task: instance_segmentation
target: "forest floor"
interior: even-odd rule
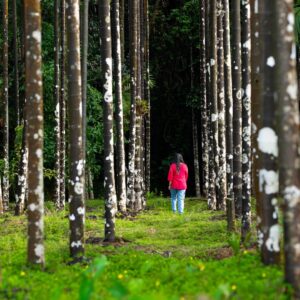
[[[185,215],[172,214],[168,198],[153,198],[148,201],[147,210],[135,217],[124,219],[118,218],[116,225],[117,236],[123,239],[114,245],[105,245],[102,241],[104,228],[103,217],[103,201],[95,200],[87,202],[86,235],[86,262],[70,264],[68,242],[69,231],[67,212],[55,212],[51,204],[47,202],[45,222],[46,254],[46,266],[44,271],[26,266],[26,216],[16,217],[8,213],[0,217],[0,299],[28,299],[47,300],[70,299],[74,300],[101,299],[155,300],[224,299],[291,299],[286,293],[287,288],[283,283],[282,267],[266,267],[261,264],[257,250],[251,246],[251,236],[248,242],[250,249],[240,248],[238,235],[229,235],[226,230],[225,213],[208,211],[205,201],[193,199],[186,199]]]

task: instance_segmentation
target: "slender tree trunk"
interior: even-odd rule
[[[3,60],[3,107],[3,121],[4,125],[3,136],[4,137],[3,144],[4,171],[3,178],[3,198],[4,210],[8,210],[9,206],[9,146],[9,122],[8,87],[9,82],[8,73],[8,0],[3,0]]]
[[[12,8],[13,28],[13,42],[14,62],[14,86],[15,92],[16,122],[17,126],[21,125],[20,118],[20,107],[19,86],[19,57],[18,52],[19,48],[18,37],[18,33],[17,12],[17,5],[16,0],[12,0]]]
[[[113,53],[115,66],[114,71],[115,86],[116,108],[116,119],[117,141],[117,166],[116,173],[117,171],[116,181],[118,205],[121,212],[126,212],[126,202],[127,198],[126,189],[125,164],[124,134],[123,109],[122,81],[122,69],[121,52],[120,27],[119,4],[119,0],[112,0],[113,22],[112,31],[113,41]]]
[[[1,216],[4,212],[3,202],[2,191],[2,179],[0,175],[0,214]]]
[[[234,231],[234,225],[235,207],[234,203],[233,182],[233,114],[232,116],[233,110],[232,83],[232,67],[231,54],[230,33],[229,0],[223,0],[224,16],[223,22],[224,34],[224,56],[225,60],[224,67],[225,100],[225,104],[226,113],[225,111],[226,125],[226,162],[227,166],[226,170],[227,174],[227,203],[230,205],[227,205],[227,218],[228,222],[227,226],[229,231]]]
[[[119,0],[119,13],[120,31],[120,35],[121,53],[121,61],[124,65],[125,63],[125,21],[124,23],[125,17],[125,0]]]
[[[91,171],[92,170],[88,169],[89,185],[89,198],[90,200],[94,200],[95,199],[94,194],[93,180],[93,176]]]
[[[259,172],[258,155],[258,141],[257,143],[258,130],[256,130],[261,127],[262,116],[261,118],[262,111],[261,108],[261,100],[260,96],[262,87],[262,74],[260,68],[260,54],[261,56],[260,41],[261,30],[262,28],[260,22],[261,17],[260,16],[262,9],[262,2],[257,2],[257,0],[251,0],[250,6],[251,8],[251,75],[251,106],[252,118],[251,122],[252,132],[252,138],[251,142],[252,150],[252,189],[255,196],[259,194],[259,177],[258,170]],[[261,226],[262,207],[263,203],[260,201],[256,201],[257,227],[257,231],[258,239],[259,241],[262,224]]]
[[[258,133],[257,137],[258,147],[257,151],[258,159],[257,166],[259,181],[259,190],[256,196],[257,201],[260,202],[261,211],[258,211],[259,215],[258,232],[258,241],[261,252],[263,263],[268,264],[279,263],[280,257],[280,247],[279,243],[280,235],[280,231],[278,221],[278,192],[279,188],[277,159],[278,153],[277,134],[275,130],[276,121],[275,118],[275,103],[276,83],[275,81],[277,69],[276,56],[276,41],[273,33],[276,22],[274,14],[274,1],[266,0],[261,5],[259,23],[260,21],[260,71],[262,74],[262,79],[258,105],[256,111],[261,117],[261,121],[258,125]]]
[[[129,209],[134,209],[135,203],[135,193],[134,189],[135,171],[135,155],[136,133],[136,101],[137,93],[136,95],[137,75],[137,52],[136,54],[137,46],[137,13],[136,15],[137,7],[137,0],[129,0],[129,17],[130,29],[129,27],[130,35],[130,65],[131,87],[131,95],[130,118],[129,140],[128,175],[128,189],[127,187]]]
[[[87,118],[87,71],[88,49],[88,38],[89,16],[88,12],[89,8],[89,0],[84,0],[83,5],[82,26],[81,30],[82,52],[81,69],[82,85],[82,112],[83,144],[84,166],[84,175],[87,180],[88,176],[86,169],[86,146],[87,140],[86,136]],[[84,191],[86,188],[84,185]]]
[[[65,0],[61,0],[61,31],[60,29],[61,35],[61,45],[60,47],[61,51],[60,56],[61,60],[60,65],[60,129],[61,133],[60,134],[60,178],[61,182],[60,189],[60,207],[62,210],[65,206],[65,200],[66,198],[65,193],[66,189],[65,184],[66,171],[65,173],[66,159],[66,112],[65,89],[65,12],[66,14],[65,7]]]
[[[27,133],[28,124],[26,113],[26,103],[24,103],[23,114],[24,115],[23,120],[23,127],[21,152],[19,165],[18,172],[17,185],[16,196],[16,200],[15,215],[21,215],[24,213],[26,202],[26,191],[28,184],[28,174],[27,176],[28,170],[28,146],[26,137]]]
[[[208,36],[206,36],[206,32],[208,24],[206,24],[206,6],[207,0],[201,0],[200,3],[200,65],[200,101],[201,123],[201,137],[202,159],[201,163],[202,167],[203,181],[202,191],[205,198],[208,196],[209,170],[208,172],[209,152],[208,129],[207,98],[207,87],[206,89],[207,81],[206,56],[206,50],[207,46]]]
[[[102,65],[104,88],[103,95],[104,93],[104,99],[103,103],[104,107],[103,115],[104,123],[104,172],[105,214],[105,240],[112,242],[115,240],[115,215],[117,211],[117,204],[115,188],[114,169],[114,159],[113,136],[113,108],[112,85],[112,60],[111,37],[110,6],[110,0],[100,0],[99,4],[101,31],[101,43]]]
[[[26,54],[26,92],[28,127],[27,133],[28,149],[28,240],[28,262],[33,264],[44,265],[45,260],[44,253],[44,243],[43,238],[44,232],[43,228],[44,198],[43,165],[43,103],[42,80],[42,67],[41,44],[41,18],[40,1],[32,1],[25,1],[25,24],[26,40],[25,44]]]
[[[242,167],[241,160],[242,142],[241,135],[242,137],[241,116],[242,118],[241,101],[242,94],[241,87],[241,29],[240,6],[241,0],[232,0],[231,8],[232,20],[232,60],[233,104],[233,184],[235,203],[235,212],[238,217],[242,216],[241,215],[242,209]]]
[[[80,49],[80,31],[79,0],[66,0],[66,16],[68,21],[66,22],[67,42],[67,58],[68,62],[67,66],[68,88],[69,138],[70,150],[69,154],[70,166],[70,178],[69,193],[70,213],[69,217],[70,223],[70,253],[72,257],[81,257],[84,253],[84,220],[85,216],[84,185],[84,162],[82,132],[82,107],[81,72]]]
[[[217,53],[218,75],[218,79],[217,83],[218,87],[218,91],[217,95],[218,101],[218,132],[219,154],[219,167],[217,175],[219,179],[219,192],[217,202],[217,208],[220,210],[225,210],[226,206],[226,152],[225,119],[225,100],[224,77],[224,54],[223,37],[224,33],[223,24],[224,13],[223,4],[223,0],[218,0],[217,5]]]
[[[150,89],[150,76],[149,43],[149,15],[148,0],[144,0],[144,20],[145,24],[144,27],[145,31],[144,38],[145,60],[145,88],[144,86],[145,92],[145,99],[147,103],[148,110],[145,116],[145,187],[146,193],[149,193],[151,189],[151,180],[150,182],[151,175],[151,171],[150,173],[151,167],[151,112]]]
[[[249,0],[243,0],[241,7],[242,35],[241,39],[242,47],[242,118],[242,187],[242,226],[241,230],[242,236],[242,240],[245,240],[250,230],[251,220],[251,82],[250,55],[251,43],[250,20],[250,5]]]
[[[276,13],[273,17],[277,21],[276,32],[280,36],[276,39],[278,47],[277,60],[278,64],[277,75],[277,85],[278,97],[277,108],[278,118],[279,164],[279,175],[280,191],[284,199],[284,212],[285,272],[285,280],[294,287],[294,299],[300,299],[300,276],[299,253],[300,237],[299,233],[300,201],[300,188],[299,149],[300,145],[299,134],[299,119],[296,65],[296,53],[294,41],[294,28],[293,11],[293,0],[288,0],[282,1],[277,0],[275,5]]]
[[[195,112],[193,107],[192,109],[192,130],[193,148],[194,168],[194,173],[195,187],[196,197],[199,198],[201,197],[200,182],[199,160],[199,156],[198,137],[198,131],[197,120],[195,116]],[[193,92],[194,86],[194,79],[193,58],[193,51],[192,46],[191,44],[190,51],[190,72],[191,80],[190,78],[191,84],[191,92]]]
[[[217,203],[215,193],[219,190],[218,187],[217,177],[219,161],[218,150],[218,116],[217,93],[217,49],[216,45],[217,39],[217,25],[216,4],[216,0],[212,0],[210,4],[209,18],[210,34],[210,100],[210,128],[210,143],[212,159],[211,158],[210,173],[210,191],[209,191],[212,203],[209,203],[209,207],[212,209],[216,209]]]
[[[59,24],[60,0],[55,0],[54,7],[54,44],[55,42],[54,51],[54,91],[55,107],[56,105],[55,112],[55,143],[56,141],[55,166],[56,178],[55,185],[54,202],[57,209],[60,209],[60,194],[61,196],[60,189],[61,185],[60,170],[61,166],[60,155],[60,146],[61,140],[60,142],[61,137],[60,122],[60,63],[59,65],[60,59],[60,33],[59,28],[60,28]]]

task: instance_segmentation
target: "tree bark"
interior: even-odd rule
[[[20,116],[21,115],[20,111],[20,107],[19,86],[19,57],[18,50],[19,52],[18,32],[17,11],[17,5],[16,0],[12,0],[12,8],[13,28],[13,42],[14,62],[14,82],[16,113],[16,124],[17,126],[21,125]]]
[[[112,85],[112,60],[111,37],[110,6],[110,0],[100,0],[99,3],[101,34],[101,49],[103,81],[103,91],[104,99],[103,103],[104,137],[104,186],[105,208],[105,240],[111,242],[115,241],[115,217],[117,210],[117,203],[115,187],[114,164],[113,132],[113,108]]]
[[[200,5],[200,100],[201,122],[201,138],[202,158],[201,162],[202,168],[203,180],[202,191],[205,198],[208,196],[209,170],[208,171],[209,153],[208,129],[207,98],[207,80],[206,57],[206,53],[207,47],[206,42],[210,39],[206,36],[206,32],[208,24],[206,24],[206,6],[207,0],[201,0]]]
[[[300,145],[299,134],[299,112],[298,93],[296,67],[296,53],[294,41],[294,28],[293,11],[293,1],[289,0],[281,1],[277,0],[275,5],[276,13],[273,17],[277,21],[276,32],[279,36],[276,38],[277,44],[277,59],[278,65],[277,74],[277,86],[278,97],[277,108],[278,120],[277,124],[278,128],[279,154],[279,176],[280,192],[284,199],[284,207],[283,211],[284,217],[284,235],[285,277],[286,281],[294,287],[294,299],[300,299],[300,277],[299,252],[300,238],[299,233],[300,201],[300,188],[299,149]]]
[[[242,240],[245,240],[250,231],[251,221],[251,76],[250,59],[251,43],[250,20],[250,5],[249,0],[243,0],[241,6],[241,14],[242,34],[241,38],[242,48],[242,222],[241,226]]]
[[[61,165],[60,156],[60,146],[61,140],[60,142],[61,137],[60,122],[60,63],[59,65],[60,59],[60,33],[59,28],[60,28],[59,24],[60,0],[55,0],[54,5],[54,41],[55,45],[54,46],[54,89],[55,111],[55,144],[56,148],[55,159],[55,186],[54,201],[56,209],[60,209],[60,195],[61,197],[60,189],[61,185],[60,170],[60,163]]]
[[[113,0],[112,2],[113,22],[112,31],[113,41],[113,53],[114,63],[115,97],[116,120],[117,142],[117,166],[116,170],[117,174],[116,179],[116,188],[117,192],[118,206],[121,212],[126,212],[126,204],[127,196],[126,192],[125,161],[124,133],[123,110],[123,105],[122,82],[122,69],[121,50],[120,27],[119,4],[119,0]]]
[[[81,62],[81,67],[82,89],[82,120],[83,144],[84,166],[84,175],[87,180],[88,175],[86,169],[87,169],[86,164],[86,156],[87,158],[86,150],[87,136],[86,138],[87,116],[87,71],[88,49],[88,39],[89,31],[88,33],[89,23],[89,12],[88,14],[89,6],[89,0],[83,0],[83,10],[81,28],[82,55]],[[86,190],[86,184],[83,189]]]
[[[61,0],[61,12],[60,10],[61,16],[61,43],[60,50],[61,48],[60,59],[60,117],[60,164],[60,207],[61,209],[65,208],[65,201],[66,197],[65,195],[66,187],[65,180],[66,174],[65,170],[66,162],[66,111],[65,88],[65,12],[66,14],[65,7],[65,0]]]
[[[218,191],[218,185],[217,178],[219,161],[218,150],[218,116],[217,93],[217,43],[217,25],[216,4],[216,0],[212,0],[210,4],[209,18],[210,34],[210,128],[210,143],[211,151],[210,153],[212,158],[210,161],[210,190],[209,205],[210,209],[217,209],[216,190]]]
[[[260,203],[261,209],[258,216],[259,220],[258,225],[258,243],[261,250],[262,260],[265,264],[270,264],[279,263],[280,257],[280,247],[279,243],[280,235],[280,231],[278,221],[278,192],[279,188],[278,173],[278,143],[277,139],[275,113],[276,74],[277,70],[276,53],[276,40],[273,32],[276,21],[274,17],[274,1],[266,0],[261,5],[259,20],[261,30],[259,34],[260,38],[260,64],[259,69],[262,74],[261,82],[261,86],[258,104],[256,111],[261,117],[261,122],[257,124],[258,132],[257,138],[258,146],[257,153],[258,157],[257,166],[256,164],[259,182],[259,190],[256,199]]]
[[[70,211],[69,215],[70,229],[70,253],[71,257],[82,257],[84,254],[84,221],[85,217],[84,180],[84,165],[82,124],[82,91],[80,49],[80,29],[79,0],[66,0],[66,16],[67,20],[66,24],[67,40],[67,63],[68,93],[68,106],[69,128],[69,143],[70,147],[69,154],[70,175],[69,194]]]
[[[241,215],[242,209],[242,166],[241,161],[242,141],[241,137],[242,133],[241,120],[242,115],[241,104],[242,91],[241,90],[241,30],[240,7],[240,0],[232,0],[231,15],[232,13],[232,75],[233,97],[233,185],[235,205],[235,212],[238,217],[242,216]]]
[[[219,154],[219,166],[217,175],[219,183],[219,191],[217,201],[217,208],[220,210],[225,210],[226,206],[226,152],[225,119],[225,100],[224,77],[224,54],[223,37],[224,33],[223,24],[224,12],[222,0],[218,0],[217,5],[217,54],[218,76],[217,86],[218,90],[217,94],[218,104],[218,132]]]
[[[3,3],[3,64],[3,107],[2,105],[3,122],[4,126],[3,131],[3,156],[4,162],[3,185],[3,199],[4,211],[8,210],[9,206],[9,184],[10,186],[9,179],[9,105],[8,90],[9,86],[8,61],[8,0],[4,0]]]
[[[42,79],[41,22],[41,18],[40,1],[25,1],[25,25],[26,39],[25,43],[26,55],[26,70],[25,74],[26,86],[26,98],[28,110],[26,114],[28,119],[27,141],[28,145],[28,202],[28,262],[32,264],[43,265],[45,261],[44,252],[44,232],[43,228],[44,198],[43,160],[43,102]]]
[[[1,216],[4,212],[3,202],[2,191],[2,179],[0,175],[0,214]]]
[[[128,163],[128,185],[127,189],[128,197],[128,204],[130,209],[134,209],[135,203],[135,193],[134,189],[135,171],[135,155],[136,133],[136,101],[137,93],[136,89],[137,81],[137,52],[136,54],[137,46],[137,17],[136,13],[137,9],[137,0],[129,0],[129,20],[130,28],[129,26],[130,40],[130,60],[131,92],[130,120],[129,138]]]
[[[234,230],[235,204],[229,202],[234,202],[233,183],[233,114],[233,107],[232,84],[232,64],[231,55],[230,32],[230,25],[229,0],[223,0],[224,16],[223,22],[224,34],[224,60],[225,58],[224,67],[225,100],[226,136],[226,160],[227,168],[226,166],[227,180],[227,203],[226,212],[228,221],[227,225],[229,232]]]

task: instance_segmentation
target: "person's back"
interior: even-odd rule
[[[187,188],[188,171],[187,165],[184,163],[180,163],[178,172],[176,163],[172,163],[170,167],[168,178],[168,181],[171,182],[171,187],[172,189],[181,190],[186,190]]]

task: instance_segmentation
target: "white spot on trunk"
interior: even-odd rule
[[[280,228],[278,224],[274,224],[276,225],[271,226],[269,233],[269,236],[267,240],[266,241],[266,245],[267,249],[271,252],[279,252],[280,250],[279,244],[280,234]]]
[[[268,127],[265,127],[261,129],[260,128],[257,139],[258,142],[258,146],[261,152],[266,153],[272,155],[276,157],[278,156],[278,138],[275,132],[272,128]]]
[[[278,193],[279,189],[279,179],[278,172],[273,171],[273,170],[270,171],[263,169],[259,171],[259,188],[260,192],[264,192],[267,194],[273,194]]]

